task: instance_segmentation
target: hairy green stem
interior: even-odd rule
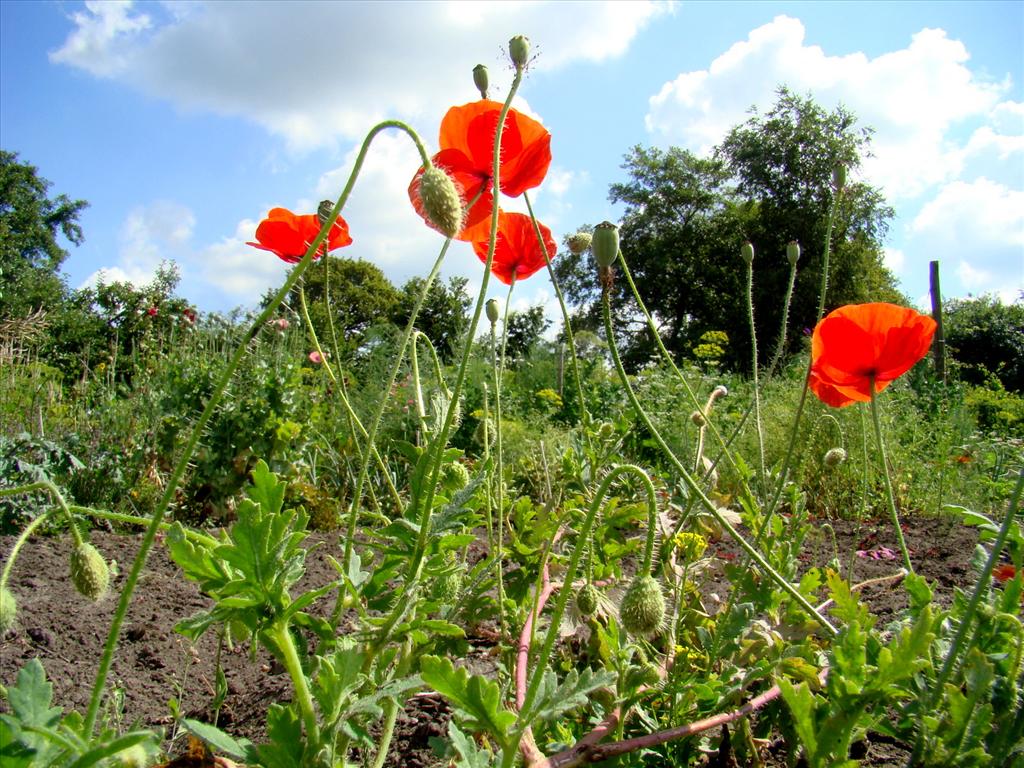
[[[313,700],[299,656],[287,622],[276,621],[268,634],[281,654],[281,660],[293,683],[295,698],[304,726],[306,747],[314,747],[314,754],[320,745],[320,731]]]
[[[751,335],[753,401],[755,424],[758,441],[761,492],[763,493],[767,483],[763,430],[760,406],[759,377],[759,367],[753,295],[753,258],[747,263],[746,300],[749,327]]]
[[[47,491],[52,497],[66,518],[77,547],[85,543],[74,519],[74,515],[59,489],[52,481],[45,477],[39,480],[29,484],[10,488],[0,489],[0,497],[15,495],[41,490]]]
[[[37,527],[42,525],[53,511],[52,507],[51,509],[45,511],[33,519],[22,531],[19,535],[7,556],[2,572],[0,572],[0,590],[6,588],[8,582],[15,562],[20,550],[28,540]]]
[[[611,321],[610,304],[607,290],[603,292],[603,309],[605,328],[614,365],[632,406],[666,457],[675,468],[692,493],[719,524],[775,584],[785,592],[804,609],[811,618],[818,622],[827,633],[833,637],[838,634],[836,628],[811,605],[807,599],[767,562],[764,558],[732,525],[721,513],[713,502],[706,496],[693,476],[673,453],[638,400],[621,362],[615,341]]]
[[[871,413],[875,436],[879,452],[888,508],[900,551],[902,555],[904,567],[910,574],[914,573],[909,554],[903,534],[896,506],[889,470],[885,442],[882,435],[879,413],[877,394],[875,390],[875,378],[873,373],[870,378],[871,404]]]
[[[502,337],[500,357],[497,350],[494,324],[491,325],[492,362],[495,391],[495,419],[496,483],[497,533],[496,571],[499,609],[499,625],[503,637],[505,632],[504,607],[503,553],[505,521],[504,498],[504,477],[502,411],[502,395],[503,379],[508,333],[508,323],[512,291],[515,285],[515,274],[513,274],[505,301],[502,324]]]

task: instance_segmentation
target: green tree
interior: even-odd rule
[[[634,147],[622,165],[630,178],[610,187],[609,200],[626,205],[621,230],[622,253],[667,348],[678,357],[689,355],[708,331],[724,331],[730,341],[722,364],[731,368],[749,368],[751,342],[745,305],[745,266],[738,255],[743,241],[754,243],[754,304],[762,362],[770,356],[781,325],[782,300],[789,275],[785,244],[794,239],[804,248],[789,317],[791,329],[813,326],[821,275],[824,237],[832,194],[832,170],[841,163],[854,170],[868,150],[869,132],[857,129],[854,117],[842,108],[831,112],[782,88],[774,108],[762,117],[756,113],[730,133],[709,157],[699,157],[687,150]],[[848,183],[836,216],[827,307],[868,300],[903,301],[894,287],[894,277],[883,267],[881,242],[893,213],[877,190],[860,183]],[[575,256],[566,251],[553,265],[568,297],[578,307],[574,322],[579,328],[600,329],[596,268],[589,252]],[[651,358],[656,346],[623,278],[618,278],[611,298],[625,363],[636,368]],[[790,333],[789,342],[798,343],[800,333]]]
[[[468,324],[467,312],[473,301],[465,289],[467,278],[454,276],[446,284],[437,279],[433,282],[417,318],[416,327],[431,339],[441,359],[447,362],[451,360],[459,346]],[[423,287],[424,278],[414,277],[402,286],[401,294],[392,314],[393,322],[400,327],[405,327]]]
[[[943,303],[944,330],[947,349],[959,366],[960,377],[966,382],[977,385],[987,385],[992,376],[998,379],[1006,390],[1024,393],[1024,296],[1016,303],[1004,304],[995,296],[987,295],[975,298],[956,299]]]
[[[37,310],[57,306],[65,298],[66,286],[57,272],[69,253],[59,243],[60,235],[75,246],[84,239],[78,218],[88,204],[82,200],[72,200],[63,194],[51,199],[47,194],[51,184],[40,176],[34,166],[19,162],[17,153],[0,150],[0,319],[25,317]]]
[[[506,349],[506,356],[511,360],[518,360],[525,359],[540,340],[543,334],[551,324],[550,320],[546,318],[543,305],[538,305],[521,312],[510,312],[509,316]]]
[[[389,320],[401,296],[379,268],[369,262],[326,255],[308,269],[303,279],[303,287],[311,322],[324,349],[332,349],[331,320],[332,320],[340,354],[347,357],[353,356],[362,342],[367,331],[372,325]],[[299,286],[291,291],[287,301],[298,312],[300,305]]]

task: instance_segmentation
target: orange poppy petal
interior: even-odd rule
[[[491,271],[499,280],[507,285],[511,284],[514,279],[519,280],[528,278],[545,266],[547,262],[557,251],[550,229],[543,224],[537,223],[544,241],[544,248],[539,244],[530,216],[518,213],[506,213],[502,210],[499,214],[499,225]],[[489,237],[473,242],[474,253],[486,264],[489,242]]]
[[[811,390],[822,402],[831,407],[841,408],[857,402],[858,398],[853,397],[821,378],[817,373],[812,370],[808,380],[808,385]]]

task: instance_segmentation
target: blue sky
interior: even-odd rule
[[[886,242],[886,259],[912,300],[926,300],[929,260],[939,259],[946,297],[995,292],[1012,301],[1024,287],[1024,2],[468,2],[68,2],[0,1],[0,146],[36,166],[57,192],[91,202],[82,219],[86,240],[64,264],[70,286],[79,287],[104,270],[108,278],[146,282],[162,259],[175,259],[183,273],[180,292],[207,311],[250,305],[284,277],[285,265],[269,254],[247,247],[259,220],[273,205],[311,212],[318,200],[339,194],[362,136],[378,119],[407,119],[435,152],[439,122],[447,107],[476,99],[470,72],[477,62],[489,66],[494,97],[502,100],[512,77],[501,50],[512,34],[527,34],[537,54],[516,105],[544,122],[552,134],[552,171],[533,197],[536,212],[560,240],[579,226],[622,215],[607,199],[608,184],[623,180],[622,157],[635,144],[708,150],[755,105],[766,110],[782,83],[830,108],[842,103],[875,130],[873,156],[861,176],[881,188],[898,213]],[[388,134],[376,143],[345,214],[356,242],[340,254],[374,261],[397,284],[427,272],[442,242],[413,212],[404,191],[419,162],[408,139]],[[454,246],[443,274],[466,276],[475,292],[482,268],[467,243]],[[516,287],[514,308],[544,302],[554,317],[551,288],[540,274]]]

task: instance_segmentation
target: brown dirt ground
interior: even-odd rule
[[[174,624],[209,604],[193,583],[187,582],[159,545],[151,555],[131,604],[109,681],[124,694],[122,711],[106,708],[109,722],[163,728],[169,739],[176,731],[167,701],[174,698],[185,716],[209,721],[209,705],[214,694],[216,639],[211,631],[195,645],[173,631]],[[113,596],[91,605],[80,598],[67,578],[69,537],[33,539],[21,552],[9,584],[18,601],[18,624],[0,640],[0,683],[12,685],[18,670],[31,658],[40,658],[54,687],[54,701],[66,709],[84,711],[116,601]],[[253,662],[246,647],[221,655],[229,692],[218,722],[228,732],[258,741],[262,737],[265,712],[270,703],[290,698],[289,677],[263,653]],[[948,603],[954,587],[968,588],[974,581],[969,564],[976,542],[975,532],[947,519],[907,518],[904,529],[917,571],[935,584],[938,601]],[[445,734],[448,716],[444,703],[431,695],[413,697],[399,721],[389,765],[415,768],[439,765],[427,741]],[[890,526],[883,522],[858,524],[833,521],[845,576],[852,558],[857,582],[898,571],[899,560],[853,557],[853,551],[895,547]],[[95,531],[90,539],[108,559],[116,559],[121,571],[113,586],[119,588],[137,550],[140,537]],[[867,766],[902,765],[907,754],[901,745],[871,738],[856,756]],[[882,625],[905,605],[905,594],[898,588],[878,588],[864,594]],[[336,575],[327,558],[334,546],[331,540],[316,536],[325,542],[307,558],[307,583],[322,584]],[[831,542],[824,536],[805,550],[808,563],[825,563],[831,556]],[[720,569],[713,570],[705,588],[709,593],[724,587]],[[768,765],[786,765],[777,744],[767,754]],[[721,541],[712,550],[724,559],[735,555],[735,549]],[[0,551],[5,557],[13,543],[12,537],[0,537]],[[483,658],[492,642],[481,639],[476,645]],[[179,741],[169,751],[178,752]]]

